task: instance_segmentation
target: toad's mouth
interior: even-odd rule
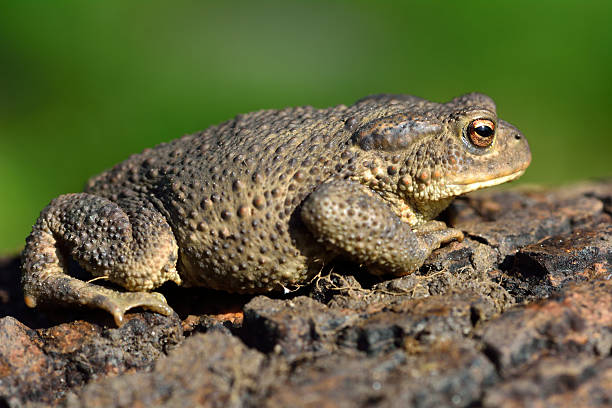
[[[450,190],[456,192],[457,194],[461,194],[465,193],[500,184],[514,180],[520,177],[524,173],[526,169],[522,169],[510,174],[491,179],[482,181],[469,182],[458,184],[449,184],[448,187]]]

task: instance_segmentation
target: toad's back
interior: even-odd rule
[[[106,172],[90,180],[86,191],[116,201],[126,195],[133,195],[152,202],[169,222],[179,246],[179,272],[185,284],[242,292],[277,290],[304,280],[320,269],[326,254],[304,227],[299,217],[292,216],[305,197],[333,174],[347,172],[357,153],[349,149],[350,131],[345,122],[348,117],[355,121],[383,114],[374,103],[358,109],[342,106],[326,109],[307,107],[260,111],[239,116],[216,127],[163,144],[133,156]],[[307,257],[316,256],[320,263],[308,264]]]

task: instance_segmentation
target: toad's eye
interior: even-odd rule
[[[487,147],[491,145],[494,139],[495,131],[495,124],[493,121],[486,119],[476,119],[469,124],[467,131],[469,139],[471,143],[478,147]]]

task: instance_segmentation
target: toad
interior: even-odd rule
[[[433,219],[459,194],[517,179],[532,160],[527,141],[517,128],[497,117],[495,103],[487,96],[473,92],[442,104],[407,95],[380,94],[364,98],[349,107],[342,105],[325,109],[306,107],[259,111],[241,115],[219,125],[143,151],[88,181],[84,193],[67,194],[54,199],[41,213],[28,238],[22,256],[22,281],[26,304],[31,307],[44,303],[86,306],[109,311],[120,326],[127,310],[138,306],[167,315],[173,312],[162,295],[151,291],[168,281],[187,286],[200,286],[236,293],[263,293],[287,290],[308,281],[338,254],[365,266],[375,275],[401,276],[415,271],[438,246],[463,237],[462,232]],[[122,291],[75,278],[66,272],[70,257],[93,276],[107,280],[128,290]]]

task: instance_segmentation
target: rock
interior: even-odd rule
[[[306,287],[284,296],[240,296],[200,289],[180,289],[167,284],[160,289],[178,314],[168,317],[137,310],[127,314],[127,323],[118,329],[106,314],[85,309],[27,309],[22,301],[17,258],[0,259],[0,406],[211,406],[302,406],[343,407],[362,406],[425,407],[606,406],[612,402],[612,181],[547,190],[485,192],[458,199],[442,217],[466,233],[465,241],[451,243],[434,252],[417,273],[393,279],[371,276],[360,266],[341,261],[332,265]]]
[[[158,357],[182,340],[182,330],[176,318],[170,318],[150,313],[144,313],[139,315],[134,315],[120,328],[106,328],[90,323],[82,321],[61,324],[47,329],[31,330],[10,316],[0,319],[0,371],[2,378],[0,382],[0,397],[8,401],[33,401],[49,403],[57,402],[69,390],[101,377],[114,376],[130,370],[140,370],[150,368]]]
[[[606,407],[612,405],[612,358],[597,359],[583,356],[570,358],[563,356],[543,357],[525,370],[523,375],[513,378],[486,391],[483,401],[483,406],[488,408],[533,406],[552,407]]]
[[[612,224],[603,222],[595,228],[579,228],[568,234],[554,236],[520,249],[517,253],[515,259],[515,270],[527,279],[534,277],[541,280],[535,286],[535,292],[542,292],[548,289],[556,290],[572,282],[612,278]]]
[[[435,296],[418,299],[407,299],[402,302],[388,305],[379,305],[380,311],[365,315],[358,321],[342,329],[338,336],[337,343],[344,347],[354,348],[365,352],[370,355],[392,350],[406,348],[424,350],[428,348],[431,344],[458,341],[470,334],[474,326],[482,319],[494,313],[494,306],[485,302],[476,294],[464,293],[457,293],[452,295],[442,296]]]
[[[355,312],[348,310],[333,310],[322,304],[308,297],[300,296],[288,301],[268,298],[264,296],[258,296],[245,306],[245,315],[243,327],[244,338],[246,343],[264,352],[274,351],[291,361],[308,356],[330,354],[335,349],[335,338],[341,329],[351,324],[359,318]]]
[[[244,406],[261,385],[275,381],[275,369],[269,369],[263,354],[249,349],[237,338],[221,332],[214,332],[205,334],[195,334],[186,340],[182,345],[167,356],[160,358],[152,371],[125,374],[119,378],[110,378],[89,384],[77,395],[70,395],[62,405],[69,407],[120,407],[143,406],[184,406],[235,407]]]
[[[9,405],[17,405],[21,401],[29,400],[49,403],[54,401],[59,397],[57,389],[66,390],[65,379],[61,374],[54,371],[53,362],[43,351],[44,344],[35,331],[28,328],[10,316],[0,319],[0,396]]]
[[[421,352],[414,354],[399,350],[374,356],[365,356],[359,353],[339,354],[301,364],[288,379],[273,386],[268,392],[270,396],[265,405],[271,407],[282,406],[309,407],[317,406],[330,407],[380,406],[399,407],[423,407],[468,406],[476,402],[487,384],[492,384],[497,380],[494,366],[484,355],[476,351],[473,344],[463,342],[441,341],[431,344]]]
[[[577,353],[605,357],[609,356],[612,350],[612,280],[592,280],[594,281],[574,285],[547,301],[542,301],[513,309],[487,323],[483,329],[482,340],[487,353],[503,375],[507,375],[521,369],[523,365],[543,357],[551,353],[572,355]]]

